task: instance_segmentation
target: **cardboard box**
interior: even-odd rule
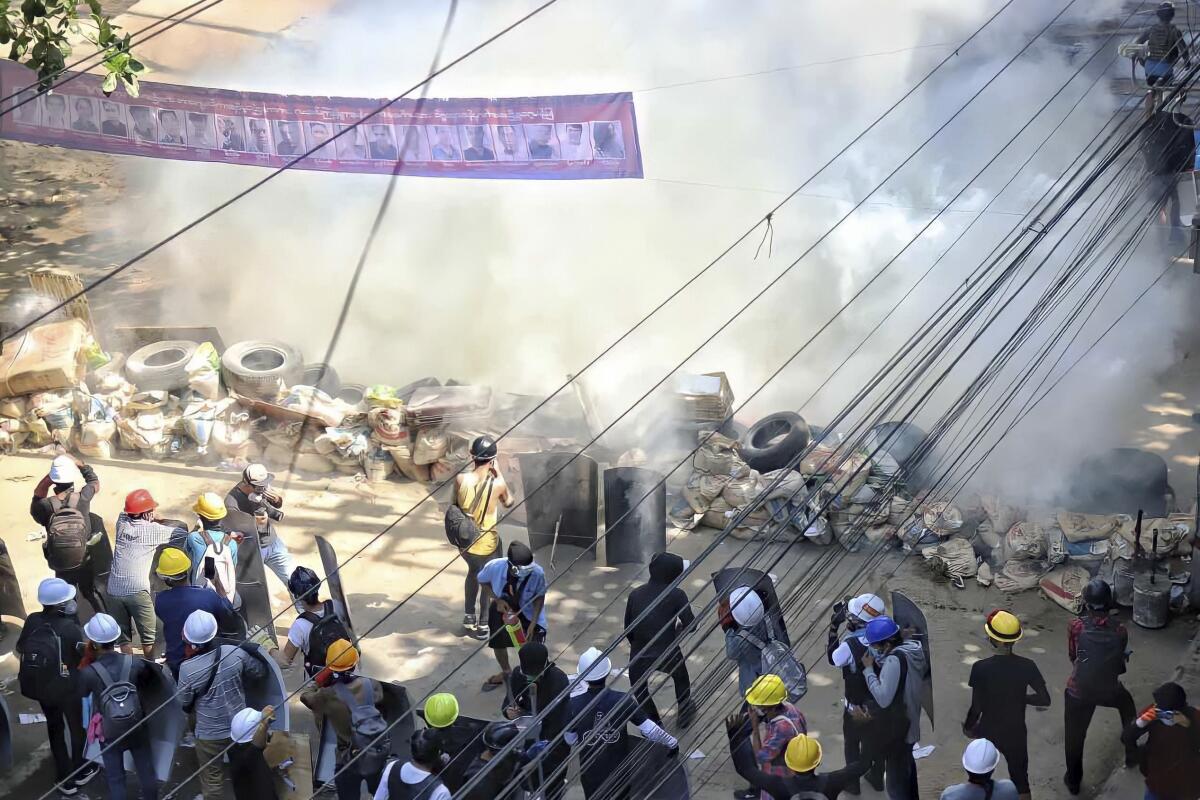
[[[28,394],[39,391],[73,388],[79,384],[85,375],[86,367],[83,350],[87,334],[85,323],[75,319],[39,325],[28,330],[15,339],[5,342],[0,353],[0,397],[9,397]]]

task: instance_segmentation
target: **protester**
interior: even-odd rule
[[[411,759],[397,768],[398,760],[393,760],[387,764],[381,776],[378,787],[373,793],[373,800],[451,800],[451,792],[443,783],[438,773],[441,768],[443,758],[438,737],[428,729],[415,731],[410,742]]]
[[[1162,2],[1156,10],[1157,22],[1145,29],[1135,41],[1139,44],[1148,44],[1148,51],[1144,66],[1147,84],[1151,85],[1171,83],[1175,63],[1182,59],[1185,65],[1190,66],[1190,56],[1186,40],[1178,27],[1173,24],[1175,10],[1171,2]]]
[[[106,588],[110,613],[122,629],[121,650],[128,654],[133,652],[131,644],[135,626],[145,658],[155,658],[156,618],[149,580],[155,553],[160,546],[173,542],[182,542],[187,536],[186,526],[181,522],[164,520],[157,516],[157,504],[146,489],[137,489],[127,495],[124,506],[116,525],[114,554]]]
[[[85,729],[80,702],[78,669],[83,650],[83,632],[77,616],[76,588],[60,578],[49,578],[40,582],[36,593],[43,610],[30,613],[13,649],[19,659],[18,682],[22,695],[38,703],[46,720],[46,729],[59,792],[65,796],[74,796],[97,772],[96,766],[90,763],[84,768]]]
[[[500,556],[502,544],[496,528],[498,506],[511,507],[514,502],[507,485],[496,464],[498,452],[496,443],[491,437],[481,436],[472,441],[470,453],[474,463],[471,470],[458,473],[455,479],[455,503],[476,525],[478,533],[473,542],[459,551],[466,565],[463,626],[468,633],[481,640],[489,638],[486,623],[488,606],[480,584],[479,573],[490,561]]]
[[[762,600],[751,588],[742,586],[732,590],[729,597],[730,616],[721,621],[725,629],[726,657],[738,664],[739,694],[744,697],[754,682],[761,674],[761,650],[749,642],[750,636],[764,642],[769,638],[769,625]]]
[[[771,800],[791,800],[801,798],[836,800],[861,775],[866,766],[862,763],[850,763],[846,768],[825,774],[815,772],[822,761],[822,749],[818,740],[803,734],[795,736],[788,742],[784,752],[784,764],[787,770],[785,775],[768,774],[757,767],[749,737],[745,735],[745,718],[740,712],[726,717],[726,726],[732,760],[736,773]]]
[[[1120,716],[1123,730],[1135,721],[1136,714],[1135,705],[1129,692],[1118,679],[1126,670],[1128,635],[1123,625],[1113,621],[1108,614],[1112,604],[1112,589],[1101,579],[1095,578],[1086,585],[1082,593],[1084,609],[1080,617],[1071,621],[1068,628],[1068,656],[1074,665],[1064,693],[1064,738],[1066,761],[1065,784],[1072,795],[1079,794],[1083,771],[1083,754],[1086,737],[1096,706],[1115,708]],[[1125,748],[1125,766],[1133,766],[1137,761],[1137,745],[1127,742]]]
[[[243,472],[242,480],[227,493],[223,503],[227,509],[240,511],[255,518],[261,556],[264,563],[286,587],[293,568],[292,558],[286,543],[275,529],[274,524],[284,519],[282,494],[271,489],[271,484],[275,476],[262,464],[255,463],[248,466]]]
[[[534,555],[528,546],[521,542],[512,542],[508,548],[507,557],[492,559],[481,569],[478,576],[482,589],[484,601],[488,606],[489,645],[493,651],[502,672],[487,678],[482,691],[488,691],[507,685],[511,671],[508,650],[528,642],[545,641],[547,621],[544,607],[546,598],[547,582],[543,568],[534,562]]]
[[[166,645],[166,664],[177,680],[185,655],[184,628],[186,620],[195,612],[202,610],[212,615],[222,629],[235,628],[238,618],[231,604],[212,590],[191,585],[190,580],[191,563],[184,551],[173,547],[167,547],[161,552],[155,572],[166,583],[167,589],[157,595],[154,602],[155,612],[162,625],[163,634]]]
[[[883,791],[883,761],[873,757],[872,716],[879,710],[867,686],[861,661],[868,648],[864,628],[873,619],[886,615],[886,607],[883,600],[876,595],[867,593],[836,605],[831,619],[827,640],[827,658],[830,664],[842,670],[845,694],[842,713],[844,756],[847,764],[865,761],[871,764],[864,777],[876,791]],[[860,781],[855,777],[844,790],[850,794],[859,794]],[[846,633],[839,638],[840,626],[846,624]]]
[[[470,764],[469,754],[463,754],[475,744],[476,734],[459,721],[459,706],[457,698],[453,694],[444,692],[431,695],[426,701],[423,711],[425,720],[431,732],[436,736],[440,750],[444,756],[444,764],[439,772],[440,779],[451,792],[456,792],[463,786],[463,775]]]
[[[512,751],[502,756],[498,755],[502,749],[521,736],[521,732],[514,722],[491,722],[484,730],[482,737],[483,749],[475,760],[469,764],[463,777],[464,785],[468,784],[487,767],[491,766],[475,786],[461,795],[461,800],[516,800],[525,796],[523,788],[513,783],[521,763],[521,754],[517,751]],[[494,766],[490,763],[498,758],[502,760]]]
[[[674,752],[678,752],[678,741],[647,717],[640,704],[632,695],[607,688],[606,683],[612,668],[610,658],[600,656],[602,652],[593,646],[579,658],[577,675],[588,684],[585,692],[570,699],[568,715],[573,722],[565,737],[568,744],[579,747],[580,778],[586,799],[627,800],[633,797],[632,790],[638,779],[637,764],[626,762],[631,750],[626,726],[630,723],[637,726],[643,737],[652,742],[664,745]]]
[[[546,800],[559,800],[567,789],[566,770],[558,771],[558,767],[570,759],[571,749],[562,736],[569,721],[569,704],[564,698],[570,683],[568,676],[550,660],[545,643],[533,642],[525,645],[518,652],[520,665],[512,673],[510,684],[511,705],[505,705],[504,714],[509,720],[524,716],[535,717],[544,712],[540,728],[540,739],[550,742],[549,751],[545,753],[530,780],[535,789],[540,786]]]
[[[761,770],[768,774],[785,777],[789,774],[784,759],[787,744],[796,736],[807,733],[806,721],[796,707],[787,701],[788,695],[786,687],[779,675],[765,674],[756,679],[744,697],[748,707],[748,718],[755,758]],[[764,792],[761,800],[770,800]]]
[[[158,793],[157,779],[148,731],[140,724],[147,712],[138,695],[153,679],[150,663],[116,649],[123,633],[113,616],[101,613],[94,616],[83,629],[89,642],[87,657],[90,663],[80,672],[82,695],[91,697],[93,713],[101,715],[101,730],[104,735],[104,743],[101,751],[110,800],[125,800],[128,795],[124,758],[127,752],[133,761],[143,800],[156,800]]]
[[[1186,693],[1179,684],[1168,681],[1153,691],[1154,704],[1145,709],[1132,724],[1125,729],[1122,740],[1126,747],[1136,744],[1143,737],[1149,737],[1139,754],[1142,773],[1145,777],[1146,789],[1145,800],[1200,800],[1200,711],[1188,705]]]
[[[967,782],[948,787],[940,794],[940,800],[1016,800],[1019,796],[1017,785],[1011,780],[993,780],[992,775],[999,763],[1001,753],[992,742],[984,738],[977,738],[966,746],[962,759],[962,763],[969,776]]]
[[[245,681],[267,678],[266,666],[240,647],[217,643],[218,623],[214,615],[204,610],[196,610],[188,616],[183,630],[187,656],[179,671],[179,700],[185,711],[195,714],[195,748],[200,767],[201,790],[205,800],[219,800],[223,795],[224,767],[224,751],[231,743],[230,733],[233,716],[246,707],[245,694]]]
[[[35,487],[30,508],[31,517],[48,533],[42,547],[47,563],[56,576],[75,586],[82,598],[88,601],[94,611],[106,611],[105,600],[98,590],[93,560],[89,549],[104,536],[103,530],[93,530],[90,502],[99,491],[99,480],[93,469],[81,460],[69,455],[58,455],[52,462],[49,473]],[[82,487],[76,490],[76,483],[83,483]]]
[[[912,750],[920,735],[921,683],[919,676],[924,673],[926,665],[924,653],[917,642],[904,642],[898,625],[887,616],[874,619],[866,626],[865,633],[869,648],[862,658],[868,688],[880,710],[877,737],[879,751],[885,762],[885,787],[890,800],[919,800],[916,767]]]
[[[347,628],[336,612],[332,600],[320,601],[319,596],[320,579],[314,571],[301,565],[293,571],[287,582],[289,593],[300,603],[303,610],[290,627],[280,662],[284,667],[290,667],[299,652],[304,655],[304,667],[308,677],[313,677],[325,666],[329,647],[338,640],[348,640],[352,638]]]
[[[225,531],[222,520],[227,516],[227,509],[215,493],[208,492],[199,496],[192,509],[199,516],[199,527],[188,534],[186,541],[186,548],[192,564],[192,584],[199,586],[210,586],[220,595],[236,606],[236,568],[241,534]]]
[[[357,650],[348,640],[340,640],[330,646],[327,666],[315,677],[313,685],[301,692],[300,699],[303,704],[331,725],[337,737],[335,784],[339,800],[359,800],[364,781],[371,795],[379,788],[391,745],[380,705],[384,696],[378,682],[355,672],[360,657]]]
[[[678,642],[682,634],[692,626],[695,618],[686,592],[681,588],[667,589],[686,569],[686,561],[674,554],[664,552],[653,555],[649,565],[650,582],[632,590],[627,602],[624,620],[630,646],[629,681],[634,686],[633,693],[650,719],[661,725],[662,719],[645,683],[638,683],[651,670],[671,675],[678,709],[677,721],[681,728],[687,728],[694,718],[695,708],[691,697],[689,672]],[[649,613],[634,626],[634,621],[648,609]]]
[[[273,772],[266,762],[264,751],[268,745],[270,732],[269,726],[275,710],[269,705],[260,711],[250,708],[241,709],[231,720],[230,737],[233,743],[228,753],[231,773],[236,777],[233,782],[235,800],[268,800],[276,795]]]

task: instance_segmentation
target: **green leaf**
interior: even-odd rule
[[[101,5],[100,0],[87,0],[87,4],[93,15],[100,15],[103,13]]]
[[[121,76],[121,79],[129,96],[133,98],[137,98],[140,92],[139,81],[136,75],[130,74]]]
[[[105,76],[102,85],[102,92],[107,96],[111,94],[117,88],[118,80],[118,73],[114,72],[111,72]]]
[[[145,70],[144,64],[131,56],[128,65],[128,71],[132,73],[139,73]]]

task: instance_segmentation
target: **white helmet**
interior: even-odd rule
[[[600,681],[606,679],[612,671],[611,660],[607,657],[601,657],[601,651],[595,647],[591,647],[579,657],[577,671],[581,679],[587,681]]]
[[[729,598],[731,615],[738,624],[744,627],[752,627],[758,624],[763,620],[765,611],[761,599],[750,587],[740,586],[731,591]]]
[[[186,641],[194,645],[204,644],[212,640],[216,636],[218,629],[217,621],[211,613],[199,609],[194,611],[186,618],[183,629],[183,636]]]
[[[986,739],[976,739],[968,744],[963,754],[962,763],[967,772],[977,775],[986,775],[993,772],[999,764],[1000,755],[993,743]]]
[[[99,644],[111,644],[117,641],[121,636],[121,629],[113,617],[104,613],[98,613],[93,616],[84,627],[84,633],[90,641]]]
[[[55,577],[42,580],[38,585],[37,596],[38,601],[42,606],[49,607],[60,605],[76,598],[76,587],[59,578]]]
[[[865,624],[878,617],[886,616],[886,606],[882,598],[874,594],[867,593],[851,599],[848,605],[848,612]]]
[[[52,483],[59,484],[74,483],[78,481],[82,476],[72,457],[64,454],[54,458],[51,465],[49,473],[49,477]]]
[[[236,713],[231,722],[230,734],[235,743],[242,744],[250,742],[263,716],[261,711],[250,708],[246,708]]]

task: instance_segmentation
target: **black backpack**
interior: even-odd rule
[[[62,639],[49,623],[44,623],[28,633],[21,645],[21,655],[18,677],[21,694],[30,699],[56,705],[73,692],[75,682],[64,659]]]
[[[99,677],[104,687],[99,696],[99,712],[102,718],[102,729],[106,743],[111,743],[125,735],[140,723],[143,717],[143,712],[137,688],[130,680],[133,661],[133,656],[123,656],[120,671],[115,679],[101,663],[97,662],[90,665]]]
[[[479,524],[486,513],[492,494],[494,479],[490,474],[485,482],[484,488],[477,490],[470,508],[465,510],[459,507],[457,502],[450,504],[446,511],[444,519],[445,534],[449,543],[459,549],[468,548],[480,535]]]
[[[48,565],[57,572],[62,572],[76,569],[83,565],[87,554],[87,542],[90,537],[90,520],[78,509],[79,495],[72,491],[65,503],[56,496],[50,497],[51,514],[47,524],[47,539],[45,550]]]
[[[1074,673],[1076,689],[1086,694],[1102,694],[1113,690],[1118,684],[1118,677],[1126,671],[1123,637],[1114,625],[1097,625],[1090,617],[1083,620],[1083,628],[1077,640]]]
[[[323,602],[324,613],[322,617],[310,612],[306,611],[299,616],[312,625],[305,654],[305,668],[313,675],[326,665],[328,648],[335,642],[342,639],[353,641],[353,638],[338,615],[331,600]]]
[[[365,698],[360,702],[348,684],[339,682],[334,685],[335,693],[351,712],[351,757],[355,758],[355,767],[360,775],[367,777],[379,775],[391,757],[391,740],[387,724],[376,705],[377,700],[375,685],[371,678],[359,678],[364,688]]]

